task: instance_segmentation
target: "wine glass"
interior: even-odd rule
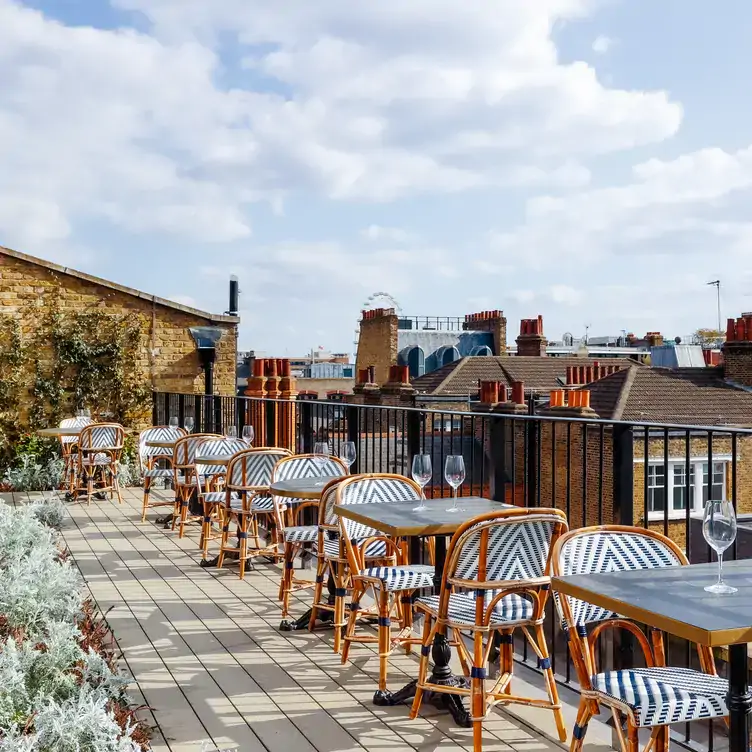
[[[245,442],[249,446],[251,446],[253,442],[255,437],[255,433],[253,425],[244,425],[242,431],[242,437]]]
[[[445,478],[448,484],[452,487],[453,493],[453,505],[446,511],[451,512],[463,511],[457,507],[457,488],[461,486],[465,479],[465,469],[464,460],[462,455],[447,455],[445,463]]]
[[[329,455],[329,446],[327,442],[316,442],[314,446],[314,460],[320,472],[323,469],[325,462]]]
[[[91,412],[90,408],[84,408],[82,412],[83,413],[83,417],[90,418],[91,418]]]
[[[722,572],[723,554],[727,548],[731,546],[735,539],[737,525],[735,512],[732,503],[727,500],[714,500],[710,499],[705,506],[703,522],[703,534],[708,545],[716,551],[718,560],[718,579],[716,583],[705,587],[705,591],[720,594],[736,593],[737,589],[723,582]]]
[[[193,417],[189,416],[184,419],[184,427],[187,433],[192,433],[194,428],[195,422]]]
[[[225,438],[237,438],[237,427],[233,424],[229,424],[225,426]]]
[[[179,418],[176,416],[171,416],[169,419],[169,425],[171,428],[175,428],[179,427]]]
[[[415,511],[424,511],[427,507],[425,500],[424,488],[429,483],[432,478],[433,473],[431,455],[427,454],[417,454],[413,457],[412,468],[412,478],[421,487],[421,500],[419,505],[412,510]]]
[[[339,456],[346,466],[349,474],[350,469],[356,458],[356,447],[354,442],[350,441],[346,441],[341,444],[340,449]]]

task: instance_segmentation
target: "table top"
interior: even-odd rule
[[[210,466],[217,466],[228,465],[234,454],[203,456],[197,454],[195,458],[195,464],[200,464]]]
[[[56,427],[37,429],[36,434],[42,437],[53,438],[78,436],[82,430],[81,427],[70,427],[68,428]]]
[[[737,593],[720,595],[706,592],[704,587],[717,581],[717,563],[669,567],[651,569],[649,574],[644,570],[587,575],[575,575],[552,578],[552,589],[608,609],[626,617],[705,646],[714,647],[752,641],[752,559],[724,563],[724,581],[738,589]]]
[[[147,440],[145,443],[147,447],[156,448],[162,448],[173,449],[178,440],[174,439],[172,440]]]
[[[312,476],[314,477],[285,480],[275,482],[271,484],[270,491],[275,495],[288,498],[295,498],[315,500],[320,498],[323,491],[327,484],[339,476]]]
[[[394,537],[426,537],[451,535],[464,523],[478,516],[503,509],[514,508],[510,505],[482,498],[469,496],[458,498],[458,512],[447,512],[452,503],[452,498],[426,499],[427,510],[421,511],[414,511],[420,501],[340,505],[335,506],[334,510],[337,514],[367,525]]]

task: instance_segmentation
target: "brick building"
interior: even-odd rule
[[[0,246],[0,316],[13,316],[20,321],[22,334],[29,331],[34,318],[56,295],[62,312],[97,308],[114,314],[135,313],[140,321],[142,337],[138,366],[155,390],[182,392],[204,392],[204,371],[195,340],[189,329],[197,327],[209,327],[215,330],[214,393],[231,395],[235,393],[236,342],[239,317],[211,314],[12,250]]]

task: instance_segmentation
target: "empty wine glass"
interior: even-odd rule
[[[83,409],[81,408],[80,408],[76,410],[76,417],[80,418],[84,417],[85,414]]]
[[[192,433],[194,428],[195,423],[194,418],[189,416],[185,418],[184,427],[187,433]]]
[[[463,511],[457,507],[457,489],[461,486],[465,479],[465,468],[463,456],[459,455],[450,455],[446,457],[445,466],[445,478],[448,484],[452,487],[453,493],[453,505],[446,511],[451,512]]]
[[[251,446],[253,442],[255,437],[255,433],[253,425],[244,425],[242,431],[242,437],[245,442],[249,446]]]
[[[84,408],[82,412],[83,414],[83,416],[81,417],[91,418],[91,410],[88,408]]]
[[[323,468],[325,462],[329,455],[329,446],[327,442],[316,442],[314,446],[314,460],[320,472]]]
[[[703,522],[703,534],[708,545],[716,551],[718,560],[718,579],[716,583],[705,587],[705,591],[721,594],[735,593],[738,589],[723,582],[723,554],[727,548],[731,546],[735,540],[737,527],[735,511],[731,502],[727,500],[714,500],[710,499],[705,506]]]
[[[356,458],[356,447],[354,442],[350,441],[346,441],[341,444],[340,449],[339,456],[346,466],[349,474],[350,469]]]
[[[225,438],[237,438],[237,427],[233,424],[229,424],[225,426]]]
[[[176,416],[171,416],[169,419],[169,425],[171,428],[175,428],[179,427],[179,418]]]
[[[421,500],[419,505],[412,510],[414,511],[422,511],[426,509],[424,488],[430,481],[433,475],[431,456],[428,454],[417,454],[413,457],[412,468],[412,478],[421,487]]]

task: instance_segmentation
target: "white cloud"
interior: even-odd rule
[[[614,45],[617,41],[606,35],[599,35],[593,42],[592,47],[593,51],[598,54],[606,54]]]
[[[570,286],[562,284],[555,284],[550,287],[549,293],[552,300],[557,303],[561,303],[569,305],[577,305],[582,299],[582,293],[574,288]]]
[[[418,235],[400,228],[392,227],[386,227],[373,224],[361,231],[361,236],[370,241],[378,242],[383,241],[405,244],[413,242],[419,239]]]

